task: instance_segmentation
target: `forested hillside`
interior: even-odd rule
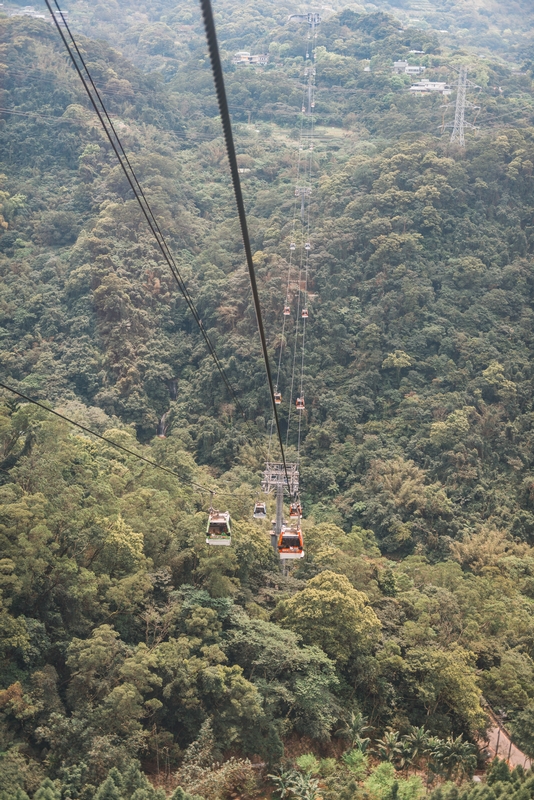
[[[0,14],[0,381],[133,452],[120,451],[2,389],[0,409],[0,799],[177,800],[259,797],[394,800],[458,800],[457,784],[484,770],[488,704],[503,718],[516,745],[534,759],[534,117],[530,3],[509,7],[513,43],[503,34],[503,8],[492,3],[463,4],[489,21],[497,55],[479,59],[473,24],[463,46],[431,25],[406,24],[406,3],[376,10],[340,4],[326,10],[318,31],[310,202],[309,310],[303,384],[307,409],[288,432],[287,459],[296,460],[299,440],[305,558],[284,571],[270,541],[270,522],[251,519],[267,454],[277,458],[265,372],[200,12],[193,2],[76,2],[67,7],[73,31],[246,417],[226,388],[124,177],[53,25],[47,20]],[[286,20],[289,14],[308,11],[279,0],[257,4],[220,0],[215,11],[271,363],[280,366],[280,391],[291,396],[294,336],[283,319],[301,137],[307,26]],[[461,788],[463,800],[534,797],[533,776],[495,761],[481,787]],[[233,517],[232,547],[208,547],[204,540],[210,496],[197,487],[218,487],[216,503]],[[460,66],[469,67],[470,128],[465,149],[449,142]],[[392,72],[393,60],[426,67],[425,78],[450,84],[452,95],[412,95],[412,76]],[[270,54],[267,67],[235,66],[231,59],[237,50]],[[444,3],[438,12],[459,27],[457,4]],[[289,406],[278,407],[285,438]],[[164,414],[166,438],[155,437]],[[132,452],[169,469],[165,473]]]

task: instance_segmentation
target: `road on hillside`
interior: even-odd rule
[[[491,759],[497,756],[501,759],[507,761],[510,767],[515,767],[519,765],[527,769],[532,766],[533,761],[514,745],[504,728],[500,726],[496,718],[490,712],[491,726],[488,730],[488,739],[489,743],[486,748],[489,751]]]

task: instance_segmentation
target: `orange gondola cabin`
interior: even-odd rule
[[[278,539],[278,549],[280,560],[293,559],[299,559],[304,556],[303,541],[302,533],[299,527],[293,526],[290,528],[283,528]]]

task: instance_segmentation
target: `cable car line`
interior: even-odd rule
[[[299,283],[299,290],[297,298],[297,309],[295,325],[295,335],[293,353],[288,411],[288,417],[286,435],[286,446],[288,445],[290,432],[293,404],[293,393],[295,382],[297,352],[299,336],[299,330],[301,315],[301,289],[303,266],[303,250],[301,241],[300,265],[298,285]]]
[[[47,6],[74,66],[118,160],[146,220],[162,254],[169,267],[206,343],[209,352],[214,361],[224,383],[234,400],[244,419],[246,419],[246,414],[234,390],[227,377],[221,362],[209,337],[183,279],[177,265],[128,158],[102,99],[96,87],[74,37],[62,12],[56,0],[54,2],[63,24],[61,25],[51,6],[50,0],[45,0]],[[85,72],[89,80],[102,109],[101,111],[94,97],[62,29],[63,25],[67,31]],[[114,136],[112,136],[102,114],[104,114]]]
[[[290,398],[288,418],[288,426],[286,434],[286,445],[289,440],[293,399],[293,388],[296,377],[296,367],[297,353],[300,341],[301,347],[299,391],[295,404],[298,415],[297,450],[297,469],[299,468],[302,431],[302,421],[305,408],[304,385],[304,373],[306,346],[306,322],[309,316],[308,301],[309,260],[311,247],[310,238],[311,227],[310,218],[310,212],[313,159],[313,140],[315,136],[315,77],[316,73],[315,64],[315,41],[312,42],[310,52],[309,33],[306,48],[306,59],[309,59],[309,67],[305,70],[305,74],[308,78],[307,86],[308,102],[307,116],[309,123],[306,133],[307,154],[306,159],[306,176],[307,190],[302,190],[301,239],[301,262],[299,278],[299,289],[297,318],[295,326],[295,339],[294,343]],[[290,517],[292,510],[296,516],[300,517],[302,513],[300,502],[290,505]],[[299,326],[302,317],[302,333],[299,340]],[[301,112],[306,113],[306,109],[303,104]],[[306,216],[304,216],[304,208],[306,204]],[[302,150],[302,132],[300,148]]]
[[[246,258],[263,355],[281,454],[288,489],[291,494],[291,489],[280,425],[274,394],[274,388],[257,284],[243,198],[238,169],[236,154],[220,56],[212,8],[210,0],[200,0],[200,4],[203,18],[219,110],[225,139],[227,152]]]
[[[295,192],[293,200],[293,212],[287,280],[285,302],[282,323],[282,330],[279,353],[275,389],[275,400],[276,404],[281,404],[282,400],[282,395],[279,389],[282,357],[284,348],[286,320],[286,311],[290,311],[289,300],[290,302],[290,290],[291,278],[293,267],[293,253],[296,249],[295,238],[297,203],[297,193]],[[296,187],[299,183],[301,166],[302,140],[302,115],[300,115],[299,145],[296,172]],[[272,418],[269,439],[268,456],[269,463],[271,459],[271,445],[274,423]],[[304,103],[305,92],[303,88],[303,98],[302,102]],[[288,440],[286,434],[286,448],[288,445]],[[291,408],[291,399],[290,401],[290,410]]]

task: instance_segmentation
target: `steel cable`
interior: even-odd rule
[[[209,353],[214,361],[224,383],[234,400],[243,417],[246,418],[245,412],[236,394],[227,377],[219,358],[209,337],[165,239],[149,204],[146,198],[107,111],[67,22],[56,0],[54,2],[63,24],[52,10],[50,0],[45,0],[45,2],[74,66],[125,175],[146,220],[162,254],[169,267],[206,343]],[[71,40],[85,72],[98,99],[102,112],[98,106],[72,50],[62,30],[63,25]],[[102,114],[104,114],[114,136],[112,136]]]
[[[264,361],[283,465],[289,493],[291,494],[291,485],[288,473],[279,419],[274,396],[274,388],[257,284],[248,229],[245,209],[238,170],[237,160],[219,50],[212,7],[210,0],[200,0],[216,93],[224,135],[237,208],[246,258]]]
[[[58,411],[49,407],[42,402],[28,396],[16,389],[0,381],[0,387],[16,395],[23,400],[40,408],[66,422],[74,426],[119,450],[142,461],[151,466],[168,474],[177,479],[181,482],[194,488],[204,493],[215,494],[234,497],[235,495],[208,488],[182,477],[173,470],[162,465],[153,460],[142,455],[126,447],[74,420],[70,418]]]

